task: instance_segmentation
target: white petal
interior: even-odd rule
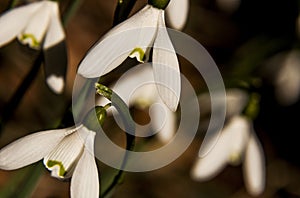
[[[155,34],[157,30],[157,24],[158,10],[149,5],[122,23],[115,27],[106,34],[88,53],[79,66],[78,73],[87,78],[93,78],[98,77],[104,75],[114,69],[122,63],[130,54],[135,48],[146,48],[153,43],[153,39]]]
[[[244,109],[246,106],[249,99],[249,95],[244,91],[240,89],[235,89],[234,88],[226,90],[226,117],[230,117],[236,115],[241,114]]]
[[[181,87],[179,65],[178,60],[174,49],[165,26],[164,17],[164,13],[162,10],[159,16],[159,27],[156,39],[154,43],[153,56],[153,64],[154,76],[157,86],[159,94],[164,102],[172,111],[176,111],[179,102]]]
[[[74,198],[98,198],[99,196],[99,185],[98,172],[95,160],[94,153],[94,145],[95,133],[90,133],[86,139],[84,151],[74,171],[73,176],[71,180],[71,197]]]
[[[262,193],[265,187],[265,164],[263,150],[255,134],[253,133],[250,138],[246,151],[245,156],[244,167],[243,165],[244,170],[245,184],[248,191],[251,195],[256,196]]]
[[[83,151],[85,139],[89,134],[86,130],[82,130],[82,128],[78,128],[77,131],[65,137],[47,156],[45,156],[44,160],[44,164],[48,170],[52,171],[51,174],[53,177],[62,178],[66,177],[66,174],[72,172],[76,162],[77,162]]]
[[[64,86],[64,79],[65,78],[54,75],[49,76],[46,80],[46,81],[49,86],[54,92],[58,94],[61,93],[62,93]]]
[[[45,39],[43,48],[46,49],[51,47],[57,44],[63,40],[65,39],[65,35],[63,27],[60,19],[58,3],[56,2],[48,2],[48,6],[51,11],[50,16],[50,21]]]
[[[140,100],[147,100],[153,102],[154,98],[157,95],[151,91],[154,84],[153,70],[149,64],[143,64],[143,65],[135,67],[129,70],[129,71],[122,75],[122,77],[113,85],[112,89],[123,99],[126,104],[131,106]]]
[[[212,148],[208,154],[201,158],[197,158],[196,162],[192,170],[191,175],[193,179],[201,181],[210,179],[217,175],[226,165],[228,161],[228,156],[230,155],[231,147],[232,140],[230,134],[226,133],[223,131],[215,145]]]
[[[21,32],[31,19],[33,14],[42,6],[42,2],[35,2],[37,3],[32,3],[28,5],[15,8],[10,11],[7,12],[0,17],[0,28],[1,26],[0,35],[0,47],[10,42],[11,41]]]
[[[170,22],[170,27],[178,30],[182,30],[184,27],[186,23],[188,17],[189,7],[189,0],[171,0],[169,4],[166,9],[166,13],[169,24]]]
[[[164,143],[168,143],[173,137],[176,131],[176,114],[168,109],[164,103],[160,103],[160,110],[162,107],[163,112],[160,111],[156,108],[154,108],[153,112],[151,115],[151,120],[152,126],[155,131],[159,131],[158,135],[157,133],[159,139]],[[150,109],[150,112],[152,112],[152,109]]]
[[[235,116],[229,121],[228,125],[224,128],[223,133],[224,133],[228,134],[229,138],[231,141],[230,145],[230,149],[229,162],[234,165],[239,164],[242,156],[245,150],[247,143],[249,140],[250,131],[252,126],[250,122],[246,117],[240,116]]]
[[[66,134],[69,129],[62,129],[58,130],[53,130],[40,132],[29,135],[17,140],[10,144],[0,150],[0,169],[9,170],[17,169],[31,164],[40,160],[48,154],[61,140]]]
[[[213,177],[221,171],[224,166],[228,163],[235,164],[239,163],[245,148],[248,141],[250,130],[249,121],[243,117],[237,116],[232,118],[222,131],[221,135],[217,141],[215,141],[215,138],[211,138],[211,143],[208,143],[212,148],[203,158],[199,158],[192,172],[192,176],[196,179],[201,180],[207,180]]]
[[[42,5],[32,16],[29,21],[27,26],[25,28],[18,36],[19,41],[24,44],[29,44],[30,47],[35,48],[40,48],[42,42],[44,38],[50,22],[51,10],[48,5],[49,5],[47,1],[41,1]]]

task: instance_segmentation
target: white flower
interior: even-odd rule
[[[95,78],[106,74],[118,66],[129,56],[133,58],[136,57],[138,61],[142,62],[146,60],[149,53],[149,48],[153,47],[152,63],[153,67],[154,77],[159,94],[166,105],[174,112],[177,108],[181,91],[179,64],[176,54],[165,26],[164,14],[164,10],[155,7],[151,5],[146,5],[143,9],[122,23],[110,30],[88,53],[79,66],[78,73],[87,78]]]
[[[171,0],[169,4],[166,9],[166,16],[170,25],[170,27],[178,30],[182,30],[184,27],[186,23],[188,17],[189,9],[189,0]]]
[[[263,150],[255,134],[252,124],[252,122],[245,117],[241,116],[234,116],[224,128],[217,142],[209,153],[202,158],[198,158],[192,170],[192,178],[199,181],[209,180],[215,176],[228,164],[236,165],[243,161],[244,174],[245,184],[247,189],[250,194],[255,196],[260,194],[263,192],[265,185],[265,166]]]
[[[95,132],[88,130],[85,126],[81,125],[82,126],[76,127],[39,132],[24,137],[8,145],[0,150],[0,169],[7,170],[12,170],[20,168],[36,162],[44,158],[43,162],[47,169],[51,171],[51,176],[59,178],[67,178],[72,176],[71,183],[71,197],[99,197],[99,188],[98,173],[94,155],[94,146]]]
[[[282,105],[290,105],[295,103],[299,100],[300,92],[300,52],[298,51],[291,51],[290,53],[286,55],[285,59],[275,78],[275,93],[278,100]]]
[[[126,73],[110,88],[116,93],[117,93],[128,106],[134,106],[139,108],[144,109],[151,106],[149,111],[151,119],[150,126],[146,125],[145,127],[137,124],[136,136],[137,135],[141,134],[145,136],[150,135],[144,133],[148,133],[150,127],[154,133],[158,132],[157,135],[160,140],[165,143],[169,142],[175,133],[176,129],[176,114],[168,109],[165,104],[161,101],[154,83],[153,70],[150,64],[146,64],[132,69],[127,73]],[[104,106],[108,101],[103,97],[101,97],[96,101],[97,105]],[[117,114],[117,111],[113,112]]]
[[[55,93],[62,93],[64,86],[64,79],[66,72],[66,51],[64,42],[65,34],[60,20],[58,4],[57,2],[45,0],[18,7],[4,13],[0,18],[0,48],[17,38],[22,43],[34,49],[38,49],[42,48],[44,51],[45,71],[47,78],[46,82]]]

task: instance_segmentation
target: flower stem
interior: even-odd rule
[[[134,149],[135,141],[135,135],[131,135],[135,133],[135,124],[130,114],[128,106],[125,103],[120,97],[109,88],[99,83],[96,83],[95,88],[96,86],[97,91],[96,91],[98,94],[103,96],[112,101],[111,105],[115,107],[119,113],[121,117],[123,123],[125,127],[126,141],[126,150],[121,166],[119,170],[113,179],[112,183],[103,191],[102,196],[103,197],[107,196],[121,181],[124,174],[124,168],[125,168],[128,161],[129,156],[129,152],[127,151],[131,151]]]
[[[7,121],[9,120],[14,112],[18,106],[23,97],[30,86],[37,75],[41,65],[43,58],[42,53],[40,52],[37,57],[33,65],[33,66],[27,75],[24,79],[21,84],[15,92],[9,101],[8,104],[5,105],[3,110],[0,116],[0,136],[2,131],[2,130]]]
[[[31,197],[31,195],[40,177],[45,170],[42,162],[37,163],[39,164],[34,164],[16,171],[16,174],[13,173],[12,177],[8,183],[0,189],[0,197],[3,198],[9,198],[13,197],[17,198],[22,197]]]
[[[7,5],[7,10],[14,8],[16,5],[17,7],[17,5],[19,2],[19,0],[10,0],[8,6]]]
[[[68,4],[67,9],[67,10],[63,15],[63,24],[65,25],[69,22],[70,18],[74,15],[80,6],[82,2],[81,0],[72,0],[72,2]]]
[[[113,26],[114,26],[126,20],[130,13],[136,2],[136,0],[118,0],[118,3],[116,7],[114,15]]]

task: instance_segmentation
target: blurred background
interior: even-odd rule
[[[299,47],[300,25],[299,12],[300,0],[190,0],[190,9],[187,24],[182,31],[194,38],[208,50],[218,66],[226,83],[232,80],[255,80],[255,91],[261,95],[260,112],[254,122],[255,130],[264,150],[266,159],[266,187],[264,192],[260,197],[300,197],[300,167],[299,120],[300,54]],[[39,70],[36,77],[15,110],[1,129],[0,142],[1,148],[16,139],[30,133],[52,128],[57,125],[66,110],[71,99],[74,79],[78,65],[89,48],[112,27],[114,12],[118,1],[90,0],[81,0],[78,8],[69,19],[65,25],[68,54],[67,92],[59,96],[52,93],[45,84],[43,68]],[[211,197],[215,198],[232,197],[251,197],[246,191],[243,178],[242,166],[227,166],[223,171],[210,181],[202,182],[193,181],[189,175],[198,153],[204,135],[200,129],[198,134],[186,152],[171,164],[158,170],[144,173],[125,173],[122,183],[116,188],[112,197],[155,197],[159,198],[170,197]],[[0,49],[0,110],[2,114],[13,95],[31,69],[37,53],[15,41]],[[69,197],[69,181],[62,182],[51,177],[48,171],[44,170],[31,196],[35,198],[62,198]],[[11,197],[23,197],[17,192],[23,186],[22,182],[16,182],[20,175],[20,171],[0,171],[0,192],[4,190],[13,192]],[[200,73],[195,71],[189,62],[180,56],[181,71],[191,82],[195,89],[199,93],[206,89]],[[149,121],[148,113],[136,110],[135,118],[138,122],[145,123]],[[104,178],[109,177],[112,169],[98,161],[100,174]],[[295,69],[283,80],[278,82],[278,78],[283,75],[283,68],[288,64],[293,64]],[[130,15],[142,8],[148,2],[144,0],[138,0]],[[62,0],[60,4],[62,14],[66,10],[72,0]],[[0,13],[4,12],[9,4],[9,0],[1,0],[0,5]],[[105,124],[104,128],[112,133],[115,129]],[[155,141],[150,141],[149,148],[157,146]],[[290,89],[288,84],[291,80],[294,88]],[[12,180],[19,185],[11,185]]]

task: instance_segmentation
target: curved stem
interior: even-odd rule
[[[123,123],[125,127],[126,141],[126,151],[120,168],[118,172],[113,179],[112,183],[103,191],[102,196],[104,197],[108,195],[116,186],[118,184],[119,184],[124,174],[124,168],[125,168],[128,161],[129,156],[129,152],[127,151],[132,151],[134,148],[135,140],[135,136],[131,134],[135,134],[135,124],[130,114],[129,109],[123,100],[115,93],[109,88],[101,84],[97,83],[96,82],[96,87],[97,91],[96,91],[98,94],[103,96],[110,100],[112,105],[116,108],[120,115]]]
[[[113,26],[114,26],[126,20],[135,4],[137,0],[118,0],[118,3],[115,10],[114,17]]]
[[[15,92],[9,101],[4,107],[4,108],[0,116],[0,134],[1,136],[2,129],[6,123],[11,117],[14,112],[18,106],[23,97],[37,75],[42,63],[43,59],[42,52],[40,52],[33,65],[33,66],[16,91]]]

